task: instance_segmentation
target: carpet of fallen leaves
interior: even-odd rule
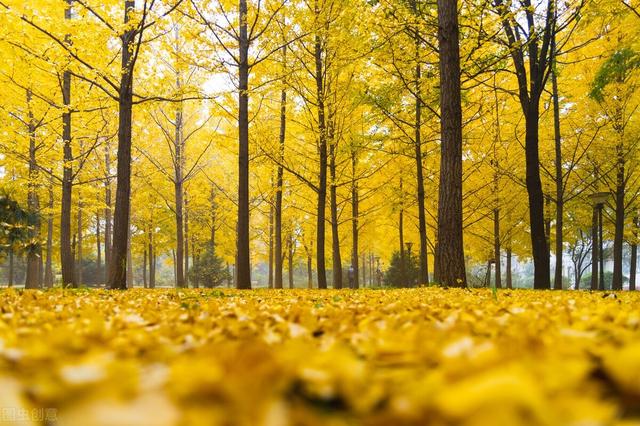
[[[640,424],[640,293],[619,293],[500,291],[495,299],[489,290],[404,289],[400,290],[320,291],[316,290],[250,291],[221,290],[39,291],[4,290],[0,292],[0,408],[5,423],[42,424],[44,418],[6,418],[18,408],[24,412],[48,409],[49,423],[64,425],[360,425],[623,425]]]

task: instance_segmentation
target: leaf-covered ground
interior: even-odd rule
[[[133,290],[124,292],[94,291],[1,291],[0,296],[0,402],[3,420],[26,424],[48,422],[63,425],[314,425],[366,424],[371,425],[581,425],[638,424],[640,417],[640,293],[616,293],[501,291],[496,301],[490,291],[416,289],[341,291],[296,290],[292,291]]]

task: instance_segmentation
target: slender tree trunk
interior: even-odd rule
[[[126,277],[127,283],[126,281],[127,288],[134,288],[134,275],[132,258],[131,235],[131,231],[129,231],[127,245],[127,273]]]
[[[404,244],[404,211],[403,200],[401,200],[399,215],[398,229],[399,231],[399,243],[400,265],[400,276],[401,282],[398,284],[402,287],[407,286],[407,271],[405,259]],[[403,188],[403,181],[401,177],[400,182],[400,193],[402,197],[404,197]],[[363,272],[363,283],[364,281],[364,270]]]
[[[72,188],[73,182],[72,167],[73,157],[71,144],[72,138],[71,117],[71,71],[65,70],[63,74],[63,82],[62,87],[63,103],[65,107],[62,117],[63,125],[63,168],[60,229],[60,252],[62,275],[62,283],[63,287],[77,287],[77,282],[75,282],[74,263],[74,259],[71,246],[71,220],[72,198]],[[71,20],[73,0],[67,0],[67,5],[65,12],[65,20]],[[70,45],[70,38],[68,35],[65,40]]]
[[[494,210],[494,249],[495,271],[495,285],[497,289],[502,288],[501,271],[501,252],[500,229],[500,211],[497,207]]]
[[[194,266],[197,262],[199,257],[199,252],[196,252],[196,241],[194,237],[192,235],[191,240],[191,255],[193,260],[192,263]],[[199,288],[199,284],[197,280],[193,283],[193,288]],[[187,269],[187,279],[188,277],[188,273],[189,271],[187,267]]]
[[[128,244],[130,229],[129,223],[130,215],[131,171],[132,116],[133,104],[133,72],[134,66],[132,54],[136,30],[128,26],[121,38],[122,42],[121,81],[120,80],[117,168],[116,200],[114,216],[113,243],[110,266],[108,288],[115,289],[127,289],[127,262]],[[127,25],[135,8],[135,0],[124,0],[125,16],[124,21]]]
[[[105,163],[106,177],[104,185],[105,185],[105,207],[104,211],[105,219],[104,245],[105,261],[103,277],[103,281],[106,283],[110,266],[111,253],[112,247],[112,229],[111,188],[110,169],[111,165],[110,158],[110,150],[108,142],[105,146]]]
[[[544,204],[545,218],[544,222],[545,228],[545,235],[547,247],[550,247],[551,237],[551,222],[550,207],[551,201],[549,196],[545,194],[544,199]]]
[[[176,250],[174,249],[172,249],[172,253],[173,265],[174,283],[174,285],[177,281],[177,269],[176,254]]]
[[[351,152],[352,158],[352,201],[352,260],[351,264],[353,268],[353,288],[359,288],[359,265],[358,258],[359,254],[358,250],[359,238],[359,198],[358,185],[356,179],[357,153],[355,147]]]
[[[236,269],[237,273],[237,289],[247,289],[251,288],[249,233],[249,138],[248,129],[249,125],[248,106],[248,85],[249,71],[248,56],[249,44],[247,22],[247,0],[239,0],[239,62],[238,66],[239,88],[239,108],[238,117],[239,139],[239,173],[238,196],[238,224]]]
[[[102,263],[101,240],[101,223],[99,211],[96,211],[96,239],[97,261],[97,265],[96,272],[99,278],[102,276]],[[96,277],[98,280],[100,279]]]
[[[189,220],[188,195],[185,190],[185,199],[184,222],[184,238],[185,236],[184,245],[184,285],[187,289],[189,286],[189,278],[188,278],[190,254],[189,249],[189,240],[190,236],[189,229]]]
[[[559,290],[563,288],[562,282],[563,276],[563,245],[564,191],[564,183],[562,165],[562,156],[561,137],[560,120],[559,97],[555,62],[551,74],[554,111],[555,171],[556,195],[556,229],[555,252],[555,266],[554,289]],[[555,50],[555,42],[553,47]]]
[[[154,244],[153,231],[153,224],[149,227],[148,242],[149,264],[149,288],[151,289],[155,288],[155,279],[156,257]]]
[[[362,267],[363,283],[366,283],[366,277],[367,279],[366,272],[366,266],[365,253],[362,253],[361,257],[362,259]]]
[[[490,287],[491,285],[491,260],[487,261],[487,268],[485,278],[485,287]]]
[[[634,215],[633,220],[633,242],[631,245],[630,268],[629,279],[629,290],[632,291],[636,290],[637,256],[637,250],[638,228],[638,217]]]
[[[147,249],[145,248],[143,252],[143,269],[142,267],[143,275],[143,284],[144,288],[148,288],[147,275]]]
[[[422,38],[417,26],[413,31],[415,46],[415,72],[414,76],[415,120],[415,134],[414,139],[416,168],[418,212],[419,230],[420,256],[419,260],[420,265],[419,276],[418,278],[421,283],[428,284],[429,280],[427,252],[426,220],[425,209],[425,193],[424,186],[422,144],[421,132],[422,118],[421,77],[422,72],[420,55]],[[411,0],[411,6],[415,14],[418,13],[416,0]]]
[[[210,242],[212,253],[215,255],[216,239],[216,225],[217,219],[216,215],[217,207],[215,197],[215,190],[213,186],[212,187],[210,196],[211,210],[211,219]]]
[[[369,273],[370,271],[369,278],[369,287],[372,287],[373,285],[374,273],[373,267],[374,263],[374,257],[373,253],[370,253],[369,258]],[[362,283],[365,284],[367,283]]]
[[[591,290],[598,290],[599,286],[598,284],[599,272],[599,260],[600,256],[599,251],[600,243],[599,245],[598,226],[599,221],[598,218],[598,211],[597,207],[593,207],[592,226],[591,232],[592,244],[592,251],[591,249],[592,257],[591,286]]]
[[[329,167],[331,179],[330,192],[331,229],[332,231],[332,255],[333,277],[333,287],[340,290],[343,286],[342,273],[342,266],[340,244],[339,227],[336,172],[336,155],[337,143],[334,138],[334,123],[332,118],[329,125],[329,133],[328,138],[330,142],[329,153],[330,164]]]
[[[275,208],[272,203],[269,208],[269,226],[268,249],[268,288],[274,288],[274,212]]]
[[[500,219],[500,181],[501,175],[500,166],[496,152],[496,147],[501,141],[501,134],[500,111],[498,95],[498,91],[494,74],[494,80],[493,84],[495,105],[495,110],[496,132],[494,142],[494,157],[491,164],[495,166],[493,183],[494,187],[495,204],[494,209],[494,249],[495,271],[495,276],[496,288],[502,288],[501,244]]]
[[[307,284],[309,289],[313,289],[313,280],[312,261],[312,257],[310,251],[307,256],[307,274],[308,282]]]
[[[416,51],[415,86],[415,151],[417,186],[418,216],[419,224],[420,261],[419,280],[420,284],[428,284],[429,281],[428,274],[427,243],[426,228],[425,195],[423,169],[423,163],[421,130],[422,118],[421,81],[421,66],[419,57],[420,43],[420,35],[417,29],[415,31]]]
[[[438,13],[439,29],[438,34],[440,50],[441,135],[441,160],[438,217],[438,253],[436,257],[440,282],[446,285],[466,287],[466,278],[462,226],[462,122],[460,74],[459,37],[457,0],[438,0]]]
[[[39,240],[40,236],[39,201],[37,190],[38,188],[38,167],[36,155],[37,151],[36,140],[36,134],[37,126],[33,114],[31,105],[32,95],[31,91],[27,89],[28,121],[29,147],[29,168],[28,173],[29,177],[28,186],[28,210],[37,217],[35,225],[29,231],[29,236],[34,245],[30,247],[27,253],[27,259],[25,285],[25,289],[35,289],[41,287],[41,248]]]
[[[77,235],[76,258],[76,266],[75,268],[77,276],[77,282],[79,286],[83,284],[83,218],[83,204],[80,198],[78,201],[77,222]]]
[[[506,253],[506,285],[508,289],[512,289],[513,288],[512,277],[512,252],[511,247],[508,247]]]
[[[184,243],[185,239],[184,232],[184,188],[183,184],[184,180],[183,175],[183,140],[182,136],[183,132],[182,117],[182,111],[179,107],[176,112],[175,125],[175,138],[174,142],[175,158],[175,174],[174,179],[176,234],[176,247],[175,251],[176,255],[176,285],[179,289],[185,287],[185,276],[183,268],[184,262]]]
[[[282,272],[283,268],[282,247],[282,213],[283,191],[283,177],[284,171],[281,164],[284,160],[286,133],[286,124],[287,94],[286,87],[284,84],[281,91],[280,108],[280,122],[279,145],[279,157],[280,163],[277,170],[275,209],[275,282],[274,284],[275,288],[282,288]],[[287,48],[285,44],[282,49],[283,53],[283,63],[286,64],[286,56]]]
[[[294,267],[293,261],[294,251],[294,243],[293,235],[289,235],[288,252],[288,272],[289,284],[289,288],[292,289],[294,288],[294,271],[293,267]]]
[[[49,199],[48,204],[49,212],[47,216],[47,229],[46,252],[44,283],[45,287],[49,288],[53,287],[54,280],[52,264],[53,236],[53,229],[54,225],[53,220],[54,195],[53,184],[53,176],[49,186]]]
[[[188,287],[188,280],[187,276],[188,266],[188,229],[187,196],[185,188],[185,175],[186,155],[185,151],[183,102],[181,101],[176,104],[174,127],[174,150],[175,154],[174,163],[174,182],[176,222],[176,287],[181,288]],[[180,34],[179,27],[175,26],[175,45],[174,49],[176,54],[175,65],[175,69],[176,89],[180,92],[182,88],[182,78],[179,61],[180,51]]]
[[[325,263],[325,229],[327,185],[327,141],[325,115],[324,73],[325,69],[323,62],[323,50],[322,41],[320,35],[316,34],[314,47],[315,63],[315,72],[318,118],[318,129],[319,175],[317,213],[317,237],[316,246],[318,285],[318,289],[326,289],[327,285]],[[316,16],[319,12],[316,0]]]
[[[625,168],[625,158],[624,145],[622,141],[622,136],[620,136],[620,141],[616,147],[617,161],[616,189],[615,194],[615,217],[614,254],[614,264],[612,282],[612,290],[622,290],[623,275],[622,274],[624,230],[625,223],[625,195],[626,191]]]

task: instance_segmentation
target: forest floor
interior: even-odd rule
[[[639,424],[640,420],[640,293],[503,290],[494,295],[490,290],[426,289],[397,290],[251,290],[132,290],[120,292],[99,290],[0,291],[0,424],[121,425],[355,425],[580,425]]]

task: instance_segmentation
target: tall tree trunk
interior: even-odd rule
[[[637,260],[637,250],[638,228],[638,217],[634,215],[633,220],[633,242],[631,245],[630,268],[629,279],[629,290],[633,292],[636,288],[636,282]]]
[[[268,248],[268,288],[272,289],[274,286],[274,222],[274,212],[275,208],[272,203],[269,207],[269,225]]]
[[[196,252],[196,241],[194,237],[192,235],[191,240],[191,248],[192,246],[191,255],[193,260],[192,264],[196,264],[198,260],[199,253]],[[199,288],[199,284],[197,280],[193,283],[193,288]],[[188,277],[188,273],[189,271],[187,267],[187,269],[187,279]],[[189,283],[189,281],[186,282]]]
[[[513,288],[512,277],[512,251],[510,246],[508,246],[506,252],[506,286],[509,290]]]
[[[324,77],[323,50],[322,41],[320,35],[316,33],[314,46],[315,66],[316,93],[317,97],[318,130],[319,174],[317,212],[317,237],[316,246],[318,286],[319,289],[326,289],[327,285],[325,263],[325,231],[327,184],[327,141],[325,115],[325,102]],[[320,14],[316,0],[315,9],[316,17]]]
[[[544,199],[544,204],[545,218],[544,222],[545,226],[545,236],[548,248],[550,248],[551,236],[551,221],[552,223],[550,212],[551,208],[550,207],[551,201],[549,196],[545,194]]]
[[[592,240],[592,257],[591,284],[591,290],[598,290],[599,286],[598,284],[599,274],[599,260],[600,256],[599,251],[600,244],[599,243],[598,228],[599,220],[598,215],[598,211],[597,207],[593,207],[592,222],[591,236]]]
[[[77,234],[76,257],[76,266],[75,268],[77,276],[77,282],[79,286],[83,284],[83,218],[83,204],[80,198],[78,201],[77,222]]]
[[[156,257],[154,244],[153,231],[153,224],[151,224],[148,233],[148,242],[149,264],[149,288],[151,289],[155,288],[155,281],[156,261]]]
[[[210,242],[212,253],[215,255],[216,239],[216,225],[217,219],[216,215],[217,207],[215,196],[215,190],[213,186],[212,187],[210,196],[211,210],[211,219]]]
[[[188,195],[185,190],[185,199],[184,222],[184,277],[184,285],[187,289],[189,286],[189,278],[188,278],[190,254],[189,249],[189,240],[190,236],[189,229],[189,216],[188,199]]]
[[[282,165],[285,153],[286,127],[287,93],[285,81],[281,91],[280,108],[279,152],[279,163],[277,171],[276,186],[275,211],[275,280],[274,284],[275,288],[282,288],[282,272],[283,268],[282,247],[282,213],[283,191],[283,177],[284,171]],[[287,48],[285,44],[282,48],[283,54],[283,63],[286,64],[286,56]]]
[[[134,69],[133,56],[133,48],[136,30],[127,25],[135,8],[135,0],[124,0],[125,13],[124,18],[126,29],[122,37],[122,47],[121,76],[119,98],[119,112],[116,199],[114,218],[112,255],[110,265],[108,287],[112,289],[127,289],[127,262],[128,244],[130,229],[129,223],[130,215],[131,171],[132,120],[133,100],[133,73]]]
[[[63,103],[65,107],[62,117],[63,125],[63,168],[60,229],[60,252],[62,275],[62,286],[66,287],[70,286],[77,287],[74,270],[74,259],[71,246],[71,222],[73,173],[72,168],[73,157],[71,144],[72,138],[71,117],[71,71],[65,70],[63,74],[63,82],[62,87]],[[67,0],[67,5],[65,11],[65,20],[71,20],[73,0]],[[69,35],[65,39],[67,45],[71,43]]]
[[[175,153],[175,172],[174,181],[175,203],[176,237],[176,285],[179,289],[185,287],[185,276],[183,267],[184,263],[184,243],[185,239],[184,232],[184,187],[183,166],[184,162],[183,157],[184,156],[183,149],[184,148],[183,139],[182,108],[180,107],[176,110],[174,147]]]
[[[174,140],[173,138],[175,156],[174,161],[174,182],[175,196],[176,228],[176,285],[179,289],[188,287],[188,274],[189,252],[188,243],[189,239],[188,234],[188,205],[185,183],[186,150],[184,134],[184,106],[182,100],[176,104],[174,127]],[[179,60],[181,51],[180,40],[180,29],[178,25],[174,26],[175,39],[174,51],[176,55],[174,67],[175,73],[176,88],[179,93],[182,89],[182,75]]]
[[[495,75],[494,74],[493,88],[495,104],[495,110],[496,132],[494,142],[494,157],[491,162],[494,167],[494,174],[493,179],[495,203],[494,208],[494,249],[495,271],[495,278],[496,288],[502,288],[501,245],[500,220],[500,180],[501,176],[500,169],[500,165],[497,157],[496,148],[501,141],[500,109]]]
[[[356,180],[357,154],[355,147],[351,151],[352,169],[352,183],[351,185],[352,195],[352,259],[351,264],[353,268],[353,288],[359,288],[359,264],[358,260],[359,252],[358,254],[359,246],[358,248],[359,238],[359,196],[358,185]]]
[[[28,122],[29,146],[29,152],[28,173],[29,177],[28,186],[28,210],[37,217],[35,225],[29,231],[29,236],[32,242],[27,253],[27,259],[25,283],[25,289],[31,289],[39,288],[41,283],[41,260],[40,231],[38,186],[38,167],[36,155],[37,151],[36,140],[36,133],[37,127],[31,105],[32,95],[31,90],[27,90]]]
[[[295,243],[292,234],[289,235],[288,250],[288,270],[289,286],[290,290],[294,288],[294,272],[293,268],[294,244]]]
[[[307,284],[308,288],[311,289],[313,288],[313,280],[312,261],[312,257],[310,251],[307,256]]]
[[[129,232],[127,244],[127,262],[126,285],[128,289],[135,287],[134,286],[134,277],[132,257],[131,236],[131,232]]]
[[[53,183],[53,176],[49,186],[49,196],[48,207],[49,211],[47,215],[47,229],[46,252],[44,283],[45,287],[49,288],[53,287],[54,279],[52,263],[53,237],[53,229],[54,225],[53,218],[54,196]]]
[[[373,286],[374,274],[374,267],[373,269],[374,261],[374,257],[373,253],[370,253],[369,258],[369,287],[371,287]],[[363,285],[366,285],[366,283],[363,283]]]
[[[622,290],[623,275],[622,274],[624,230],[625,212],[625,195],[626,191],[625,168],[625,153],[622,135],[620,135],[620,140],[616,147],[617,161],[616,187],[615,196],[615,217],[614,254],[614,264],[612,282],[612,290]]]
[[[329,124],[328,139],[330,144],[329,151],[329,157],[330,163],[329,167],[331,179],[330,192],[331,229],[332,231],[332,248],[333,286],[336,289],[340,289],[343,287],[342,272],[342,266],[340,245],[339,228],[336,171],[336,155],[337,143],[335,140],[334,118],[330,117]]]
[[[422,118],[421,81],[421,65],[419,57],[420,45],[421,36],[416,27],[415,32],[416,63],[414,84],[415,88],[415,153],[416,167],[418,212],[420,248],[420,267],[418,281],[422,284],[429,284],[428,270],[427,247],[426,225],[425,196],[423,169],[423,163],[421,130]],[[414,0],[414,8],[416,7]]]
[[[500,210],[496,207],[494,210],[494,249],[495,271],[495,287],[499,289],[502,288],[501,271],[501,251],[500,228]]]
[[[438,217],[438,253],[436,257],[440,282],[452,286],[466,286],[466,278],[462,228],[462,121],[460,75],[459,39],[457,0],[438,0],[438,35],[440,50],[441,138],[441,160]]]
[[[148,288],[147,273],[147,249],[145,248],[143,252],[143,266],[142,270],[143,274],[143,284],[144,288]]]
[[[554,134],[555,156],[555,173],[556,195],[556,228],[555,251],[555,264],[554,289],[559,290],[563,288],[562,279],[563,281],[563,245],[564,191],[564,183],[562,165],[562,154],[561,139],[560,118],[559,97],[557,79],[557,73],[554,62],[551,75],[553,103],[554,109]],[[555,41],[552,48],[555,50]]]
[[[177,281],[177,273],[176,254],[176,250],[174,249],[171,250],[173,262],[174,286]]]
[[[486,287],[490,287],[491,285],[491,264],[492,264],[491,260],[488,260],[487,263],[487,268],[485,278],[485,285]]]
[[[523,35],[527,38],[521,41],[521,22],[514,15],[511,2],[495,0],[494,4],[501,18],[503,28],[510,45],[510,51],[518,82],[519,99],[525,120],[525,141],[526,183],[529,205],[530,233],[534,271],[534,289],[550,289],[550,253],[545,231],[544,196],[540,175],[539,146],[539,108],[540,98],[545,88],[546,78],[555,53],[550,44],[557,29],[555,12],[557,0],[549,0],[547,4],[545,22],[539,25],[535,22],[537,14],[530,10],[531,2],[523,3],[525,13],[529,22],[524,25],[535,28]]]
[[[106,284],[108,277],[108,272],[110,269],[110,264],[112,245],[112,210],[111,205],[112,201],[111,192],[111,187],[110,170],[111,166],[110,157],[110,148],[108,142],[105,145],[105,163],[106,177],[104,185],[105,185],[105,207],[104,211],[105,219],[104,244],[105,260],[103,280]]]
[[[400,265],[400,277],[401,281],[398,285],[402,287],[407,286],[407,271],[405,259],[404,244],[404,204],[402,199],[401,201],[399,216],[398,228],[399,232],[399,243]],[[400,177],[400,194],[404,199],[403,186],[403,181]],[[364,281],[364,270],[363,272],[363,283]]]
[[[101,223],[99,211],[96,211],[96,241],[97,259],[97,263],[96,274],[100,277],[102,276],[102,263],[101,240]],[[96,278],[99,280],[101,278]]]
[[[237,273],[237,289],[247,289],[251,288],[249,233],[249,138],[248,129],[249,125],[248,106],[248,85],[249,71],[248,56],[249,44],[247,22],[247,0],[239,0],[239,62],[238,71],[239,83],[238,90],[239,108],[238,117],[239,139],[239,172],[238,195],[238,216],[237,255],[236,269]]]
[[[534,289],[550,289],[550,255],[545,228],[544,197],[540,175],[539,145],[539,98],[534,99],[530,100],[526,116],[525,156],[526,160],[526,184],[528,195],[531,238],[534,266]]]

